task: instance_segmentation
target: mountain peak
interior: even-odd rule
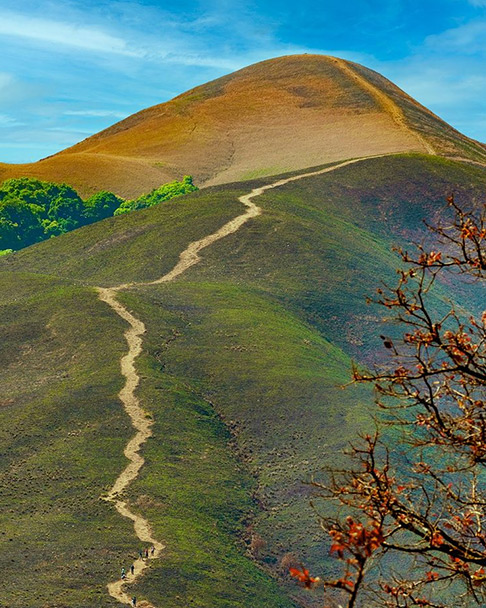
[[[148,108],[49,158],[29,165],[1,165],[0,178],[24,175],[67,181],[85,193],[104,188],[125,196],[133,196],[184,174],[192,174],[199,185],[212,185],[302,169],[352,157],[405,152],[418,152],[486,161],[486,148],[456,131],[381,75],[361,65],[330,56],[305,54],[279,57],[257,63],[192,89],[167,102]]]

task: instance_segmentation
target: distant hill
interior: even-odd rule
[[[486,162],[486,146],[462,135],[379,74],[358,64],[327,56],[313,55],[295,55],[261,62],[193,89],[165,103],[148,108],[53,156],[35,163],[16,165],[0,164],[0,178],[32,176],[52,181],[65,181],[86,195],[105,188],[125,197],[133,197],[185,174],[192,174],[199,187],[245,180],[306,168],[346,158],[385,153],[410,152],[414,151]]]

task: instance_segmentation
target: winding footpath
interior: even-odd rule
[[[219,240],[235,232],[249,220],[261,214],[261,209],[251,200],[269,190],[279,187],[294,181],[331,172],[346,166],[370,159],[394,155],[384,154],[345,161],[323,169],[285,178],[253,190],[237,199],[247,208],[245,213],[228,222],[215,232],[199,240],[192,242],[180,255],[179,260],[172,270],[158,279],[150,282],[128,283],[109,288],[97,287],[99,298],[104,302],[129,325],[124,335],[128,345],[128,353],[121,358],[121,372],[127,381],[119,393],[119,397],[137,432],[125,447],[124,454],[129,462],[116,480],[109,492],[102,498],[108,502],[113,503],[120,515],[133,521],[136,535],[143,542],[155,549],[147,560],[137,559],[134,563],[135,570],[133,576],[128,569],[126,579],[110,582],[107,587],[110,595],[121,603],[131,605],[131,598],[124,590],[125,586],[136,581],[149,565],[149,560],[158,558],[165,546],[153,537],[149,522],[140,515],[132,511],[122,497],[123,493],[138,474],[145,461],[140,452],[141,447],[152,434],[151,427],[152,421],[142,407],[135,393],[140,381],[135,366],[135,361],[142,351],[142,336],[146,330],[144,323],[138,319],[116,299],[117,292],[136,286],[147,286],[170,282],[200,261],[199,252]],[[152,604],[144,600],[136,602],[139,608],[155,608]]]
[[[403,111],[395,101],[391,97],[367,80],[357,72],[344,60],[337,58],[332,58],[333,62],[345,73],[355,81],[362,89],[367,90],[390,116],[395,123],[402,131],[415,138],[423,149],[427,154],[436,155],[437,153],[435,149],[429,141],[415,130],[411,129],[408,125]]]

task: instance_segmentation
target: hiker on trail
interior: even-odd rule
[[[135,607],[137,603],[137,599],[134,595],[134,597],[132,597],[132,606]]]
[[[134,575],[134,571],[135,569],[133,564],[132,563],[130,570],[131,570],[131,574]]]
[[[124,567],[122,567],[121,572],[121,579],[123,579],[123,581],[126,577],[126,571]]]
[[[151,551],[151,555],[153,556],[155,552],[155,546],[152,546]]]
[[[147,547],[145,550],[145,558],[149,559],[148,558],[149,556],[149,552]]]
[[[143,559],[143,552],[140,548],[139,553],[140,560],[141,559]]]

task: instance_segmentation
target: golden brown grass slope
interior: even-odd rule
[[[378,154],[415,151],[486,162],[486,147],[462,135],[380,75],[360,65],[331,57],[316,55],[294,55],[261,62],[193,89],[168,102],[146,109],[51,157],[32,164],[16,165],[0,164],[0,179],[28,175],[54,181],[67,181],[85,194],[101,189],[109,189],[123,196],[134,196],[184,174],[192,174],[199,185],[212,185],[297,170],[347,158]]]

